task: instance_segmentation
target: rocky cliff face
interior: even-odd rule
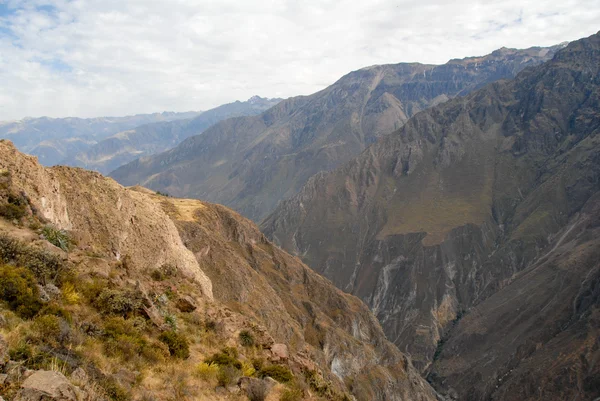
[[[380,136],[399,128],[410,117],[422,110],[478,88],[487,83],[504,78],[510,78],[527,66],[535,65],[549,59],[559,47],[551,48],[533,48],[525,50],[501,49],[487,56],[452,61],[440,66],[413,64],[405,64],[374,66],[350,73],[326,89],[310,96],[289,99],[257,117],[242,118],[217,124],[202,135],[190,138],[174,149],[151,158],[142,158],[111,173],[115,179],[125,185],[139,184],[178,196],[194,197],[224,204],[258,222],[276,207],[278,201],[295,195],[311,176],[321,171],[329,171],[352,159]]]
[[[585,343],[588,351],[568,351],[556,366],[551,364],[560,340],[574,350],[584,339],[575,339],[575,327],[556,323],[577,321],[591,337],[598,336],[594,302],[587,302],[582,320],[574,307],[595,277],[594,253],[586,253],[595,223],[577,223],[584,210],[592,210],[599,188],[600,71],[600,35],[571,43],[546,64],[523,71],[512,81],[493,84],[469,95],[415,115],[396,133],[385,137],[343,167],[331,173],[314,176],[297,196],[281,204],[262,226],[266,234],[343,289],[362,298],[377,315],[389,339],[413,356],[416,366],[426,372],[434,359],[442,358],[436,374],[463,399],[506,399],[528,397],[554,374],[571,365],[583,380],[593,374],[596,345]],[[588,224],[560,258],[549,264],[577,224]],[[556,321],[544,313],[553,308],[550,298],[560,293],[565,306]],[[494,394],[497,381],[515,371],[515,380]],[[538,377],[525,372],[537,362],[549,371]],[[548,336],[527,335],[526,326],[547,331]],[[467,312],[455,335],[446,333]],[[581,356],[584,369],[569,364]],[[564,394],[575,394],[573,378]],[[525,382],[530,390],[516,391]]]
[[[306,399],[342,399],[350,393],[360,400],[436,400],[436,394],[403,354],[387,340],[376,319],[359,299],[342,292],[292,256],[270,243],[253,223],[227,208],[199,201],[170,198],[139,187],[127,189],[97,173],[66,167],[43,168],[33,157],[20,154],[10,142],[0,140],[0,205],[13,205],[23,212],[12,216],[12,223],[0,218],[0,274],[12,274],[22,263],[36,273],[40,266],[19,255],[45,255],[43,259],[65,267],[60,274],[50,275],[27,293],[33,318],[11,297],[0,303],[0,336],[7,335],[12,362],[1,361],[0,370],[10,376],[7,392],[21,398],[29,389],[26,379],[33,369],[61,366],[74,384],[79,383],[77,368],[85,370],[88,396],[98,383],[112,399],[124,399],[122,393],[139,396],[147,394],[163,399],[183,394],[204,399],[246,399],[239,391],[249,391],[246,386],[264,376],[274,377],[284,384],[259,384],[273,387],[273,400],[286,391]],[[51,224],[72,239],[67,253],[47,243],[51,235],[44,228],[41,240],[39,224]],[[155,338],[169,345],[172,360],[165,364]],[[214,364],[199,364],[222,346],[226,346]],[[186,335],[192,339],[187,355],[178,353]],[[18,363],[24,349],[37,356]],[[47,298],[39,301],[30,297],[43,292]],[[48,328],[53,321],[60,329],[57,333]],[[215,392],[216,380],[226,385]],[[41,301],[49,304],[36,312]],[[27,242],[16,246],[14,239]],[[219,370],[217,378],[209,372]]]
[[[279,103],[282,99],[271,99],[255,96],[247,101],[238,101],[220,106],[206,111],[194,118],[141,125],[132,129],[120,132],[100,141],[81,152],[72,152],[60,163],[90,169],[106,174],[117,168],[138,158],[163,152],[176,146],[182,141],[188,137],[200,134],[209,127],[227,118],[256,115]]]

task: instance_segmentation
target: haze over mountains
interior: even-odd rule
[[[455,60],[439,66],[410,63],[369,67],[348,74],[329,87],[313,95],[290,98],[258,116],[223,121],[207,130],[203,135],[190,138],[168,152],[151,157],[139,159],[112,172],[111,176],[124,185],[142,185],[174,195],[204,199],[229,206],[255,221],[259,221],[274,209],[278,202],[294,195],[311,176],[319,172],[332,170],[357,155],[380,136],[389,133],[400,126],[415,113],[459,95],[464,95],[490,82],[504,78],[510,78],[523,69],[550,59],[560,46],[549,48],[534,48],[523,50],[501,49],[487,56]]]
[[[522,71],[514,80],[491,84],[482,89],[417,114],[399,130],[383,138],[341,169],[313,176],[298,195],[282,203],[261,225],[266,234],[343,289],[362,298],[377,315],[389,339],[411,355],[417,368],[429,373],[435,387],[461,400],[595,399],[600,391],[600,367],[596,362],[600,352],[600,259],[598,237],[600,179],[600,34],[570,44],[547,63]]]
[[[140,126],[130,130],[120,132],[103,140],[83,151],[65,158],[61,163],[67,165],[87,168],[101,172],[105,174],[139,157],[147,156],[162,152],[172,148],[188,137],[199,134],[209,127],[218,122],[229,118],[256,115],[279,103],[283,99],[271,99],[254,96],[248,100],[243,102],[239,101],[219,106],[201,113],[196,118],[148,124]]]
[[[187,137],[200,134],[208,127],[224,119],[258,114],[278,103],[282,99],[271,99],[255,96],[244,102],[238,101],[222,105],[204,112],[194,112],[178,113],[168,112],[122,117],[104,117],[84,119],[78,118],[27,118],[22,120],[9,122],[0,122],[0,137],[12,140],[21,151],[37,156],[42,164],[50,166],[60,164],[86,168],[107,173],[120,166],[139,157],[161,152],[174,147]]]
[[[27,118],[16,121],[0,122],[0,137],[11,140],[22,151],[37,156],[42,164],[49,165],[58,164],[66,157],[87,148],[102,139],[120,132],[145,124],[162,121],[171,121],[191,118],[197,116],[199,112],[176,113],[172,112],[162,112],[164,113],[144,114],[122,117],[102,117],[85,119],[76,117],[62,118]]]

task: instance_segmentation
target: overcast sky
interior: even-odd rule
[[[267,97],[285,97],[312,93],[329,85],[348,72],[370,65],[411,61],[443,63],[452,58],[486,54],[502,46],[523,48],[538,45],[547,46],[588,36],[600,30],[600,2],[596,0],[534,0],[469,1],[421,0],[137,0],[0,0],[0,120],[20,119],[26,116],[85,117],[171,111],[203,110],[238,99],[244,100],[255,94]]]

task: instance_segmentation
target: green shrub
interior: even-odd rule
[[[0,234],[0,262],[7,264],[12,264],[25,267],[33,273],[39,282],[45,285],[49,281],[53,281],[60,285],[61,283],[70,279],[73,273],[63,262],[59,257],[47,251],[28,246],[8,236]]]
[[[106,314],[112,314],[119,315],[126,318],[135,314],[142,306],[142,295],[137,291],[104,288],[99,294],[93,304],[102,312]]]
[[[211,356],[203,361],[208,364],[214,363],[220,366],[232,366],[240,370],[242,369],[242,363],[238,360],[236,356],[233,356],[228,353],[229,349],[225,349],[221,352],[216,353]]]
[[[61,324],[60,320],[57,316],[51,315],[43,315],[37,317],[34,321],[32,326],[32,330],[37,339],[41,341],[50,345],[56,346],[62,342],[61,333],[62,335]]]
[[[183,359],[187,359],[189,356],[189,344],[188,340],[185,336],[172,330],[164,332],[159,336],[159,340],[165,344],[166,344],[169,349],[169,353],[174,357]]]
[[[246,330],[242,330],[239,334],[239,338],[240,342],[243,346],[249,347],[254,345],[255,344],[255,340],[253,335],[250,331]]]
[[[293,380],[293,375],[289,368],[285,366],[279,365],[271,365],[262,367],[258,372],[258,376],[262,378],[266,377],[270,377],[281,383],[285,383],[289,382]]]
[[[0,205],[0,215],[8,220],[18,220],[25,216],[27,212],[26,206],[20,205],[16,205],[9,203]]]
[[[221,366],[217,375],[217,381],[220,386],[226,387],[237,384],[237,383],[241,376],[241,370],[231,365],[227,365],[225,366]]]
[[[39,291],[35,279],[30,271],[24,268],[20,268],[4,265],[0,267],[0,299],[6,302],[11,310],[15,311],[21,318],[31,318],[37,314],[43,306],[39,298]]]
[[[9,349],[9,358],[14,361],[25,361],[31,359],[33,355],[33,351],[31,346],[24,342],[20,342],[16,347]]]
[[[114,401],[127,401],[131,400],[131,395],[122,387],[118,384],[116,380],[111,378],[106,378],[103,382],[99,383],[106,393],[109,398]]]
[[[47,241],[65,251],[69,251],[72,245],[72,241],[70,237],[66,231],[58,229],[51,225],[47,225],[43,228],[42,233]]]

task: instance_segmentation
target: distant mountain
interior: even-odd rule
[[[116,133],[149,123],[171,121],[193,118],[201,112],[186,112],[182,113],[168,112],[162,113],[144,114],[122,117],[77,118],[73,117],[65,118],[27,118],[18,121],[0,122],[0,138],[9,139],[23,152],[37,156],[43,165],[52,165],[60,163],[63,159],[69,155],[77,153],[103,139]]]
[[[263,232],[333,282],[336,286],[363,299],[377,315],[389,339],[412,356],[414,364],[429,376],[436,388],[454,399],[470,401],[497,400],[592,400],[600,398],[600,218],[600,33],[570,44],[547,63],[522,71],[514,80],[494,83],[462,98],[458,98],[415,115],[401,129],[380,139],[356,158],[335,171],[314,176],[295,197],[283,202],[262,225]]]
[[[200,136],[189,138],[172,150],[158,155],[139,159],[114,171],[111,175],[125,186],[139,184],[178,196],[201,198],[227,205],[256,221],[260,220],[273,210],[280,200],[293,196],[311,176],[321,171],[329,171],[352,159],[380,136],[389,133],[403,125],[408,118],[420,111],[456,96],[464,95],[490,82],[504,78],[510,78],[523,69],[550,59],[560,46],[549,48],[531,48],[526,50],[500,49],[487,56],[454,60],[439,66],[410,63],[369,67],[350,73],[329,87],[315,94],[288,99],[258,116],[227,120],[213,126]]]
[[[259,114],[280,102],[283,99],[271,99],[255,96],[244,102],[238,101],[223,105],[207,111],[192,119],[147,124],[115,134],[77,153],[72,153],[61,162],[63,164],[96,170],[103,173],[107,173],[139,157],[152,155],[172,148],[188,137],[199,134],[209,127],[222,120],[233,117],[248,116]]]

